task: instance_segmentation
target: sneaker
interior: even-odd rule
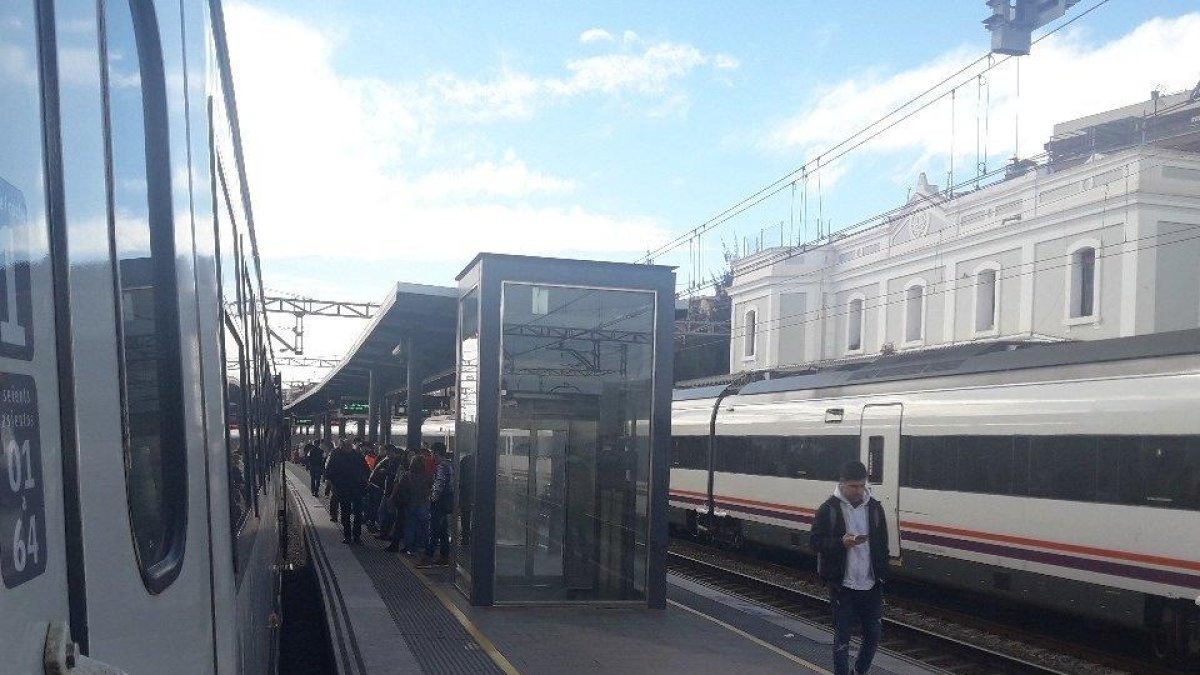
[[[387,552],[394,553],[399,553],[399,547],[395,543],[384,548],[383,550]]]

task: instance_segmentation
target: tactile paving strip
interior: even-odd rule
[[[413,655],[421,665],[424,672],[433,675],[465,673],[503,673],[462,625],[399,559],[396,554],[386,552],[370,544],[353,547],[354,554],[371,580]]]

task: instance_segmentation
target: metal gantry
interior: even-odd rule
[[[369,319],[380,306],[376,303],[322,300],[308,297],[263,296],[263,312],[284,313],[294,315],[295,321],[292,331],[294,339],[290,342],[273,329],[269,328],[270,332],[283,344],[285,351],[290,351],[297,355],[302,355],[304,349],[303,342],[304,332],[303,317],[308,316],[317,316],[362,319]],[[335,366],[336,362],[326,367]]]

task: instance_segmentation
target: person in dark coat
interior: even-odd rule
[[[397,475],[393,483],[388,499],[394,514],[392,527],[388,534],[389,544],[384,550],[391,552],[398,552],[404,537],[407,514],[407,476],[414,461],[418,459],[417,456],[407,450],[402,450],[398,459]]]
[[[349,444],[344,444],[340,450],[333,456],[327,469],[327,479],[334,485],[334,492],[339,508],[344,535],[343,543],[357,543],[361,541],[362,518],[362,501],[365,495],[369,470],[364,457]]]
[[[310,474],[310,488],[313,496],[318,497],[325,464],[325,456],[324,451],[319,442],[310,442],[305,444],[304,455],[305,464]]]
[[[436,564],[447,564],[449,551],[448,518],[453,509],[454,497],[454,464],[448,453],[446,445],[440,441],[433,444],[433,452],[437,460],[429,499],[430,505],[430,530],[425,550],[425,561],[433,560],[435,547],[440,552]]]
[[[391,505],[390,495],[400,461],[400,450],[389,443],[385,448],[382,456],[372,471],[368,482],[369,498],[374,504],[378,529],[376,537],[380,539],[387,539],[394,519],[394,511]]]

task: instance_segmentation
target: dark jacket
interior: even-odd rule
[[[398,487],[402,494],[401,501],[410,506],[428,506],[432,484],[432,477],[428,472],[410,470],[401,477]]]
[[[432,486],[430,496],[430,502],[447,509],[453,505],[453,472],[454,466],[450,458],[442,458],[437,463],[433,476]]]
[[[339,451],[334,452],[327,466],[325,473],[326,478],[333,486],[336,493],[342,497],[350,498],[360,495],[365,491],[369,470],[363,456],[356,452]]]
[[[818,558],[818,573],[826,583],[835,588],[841,588],[846,571],[847,551],[841,540],[846,533],[846,524],[839,496],[830,496],[819,508],[814,518],[810,539],[810,547]],[[888,527],[884,510],[881,503],[872,497],[868,497],[868,530],[872,567],[876,583],[886,583],[889,562]]]
[[[325,464],[325,458],[323,450],[319,444],[310,444],[307,449],[306,464],[310,471],[315,471],[322,472]]]
[[[399,458],[393,455],[385,455],[375,466],[370,475],[369,483],[379,488],[383,494],[390,494],[391,488],[396,476],[396,470],[399,464]]]

